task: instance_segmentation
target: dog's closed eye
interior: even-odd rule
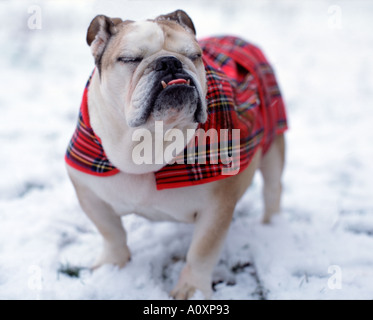
[[[127,64],[129,63],[136,64],[140,63],[143,59],[142,57],[119,57],[118,56],[117,61],[120,62]]]
[[[194,54],[190,56],[189,55],[189,59],[193,61],[194,62],[195,62],[202,58],[202,54],[200,53],[196,53],[198,54]]]

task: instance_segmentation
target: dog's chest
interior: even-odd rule
[[[84,175],[90,180],[89,184],[100,198],[111,205],[111,206],[118,215],[123,215],[131,213],[135,213],[152,220],[173,220],[183,222],[193,222],[197,213],[203,210],[208,198],[208,188],[199,186],[161,190],[157,190],[153,173],[138,175],[132,175],[121,173],[110,177],[103,178]]]

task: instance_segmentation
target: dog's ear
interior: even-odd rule
[[[174,21],[181,25],[182,26],[188,31],[196,35],[196,31],[192,20],[187,13],[182,10],[177,10],[173,12],[165,15],[161,15],[159,16],[155,19],[156,21],[169,20]]]
[[[111,36],[117,33],[117,25],[123,21],[119,18],[110,18],[104,15],[97,15],[92,21],[88,29],[86,39],[88,44],[91,48],[92,53],[95,58],[96,62],[97,62],[103,53],[107,43]]]

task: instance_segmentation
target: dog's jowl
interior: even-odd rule
[[[121,218],[124,214],[135,213],[152,220],[167,220],[195,223],[195,230],[179,280],[171,294],[176,299],[188,299],[199,289],[207,299],[212,295],[211,275],[217,260],[237,202],[250,184],[255,171],[260,168],[264,182],[264,223],[270,222],[271,216],[279,211],[281,192],[281,177],[284,164],[284,132],[287,128],[285,109],[273,71],[260,49],[244,40],[232,36],[213,37],[197,41],[195,28],[191,18],[184,12],[180,10],[150,20],[138,22],[100,15],[94,18],[88,29],[87,38],[95,63],[95,68],[85,88],[77,126],[66,153],[67,169],[82,208],[103,236],[103,247],[94,267],[97,268],[104,264],[113,264],[123,267],[131,259]]]

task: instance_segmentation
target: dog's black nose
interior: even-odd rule
[[[174,57],[170,56],[165,56],[167,57],[162,57],[157,60],[156,63],[155,70],[158,71],[165,71],[165,72],[174,74],[178,72],[182,71],[182,65],[181,61]]]

